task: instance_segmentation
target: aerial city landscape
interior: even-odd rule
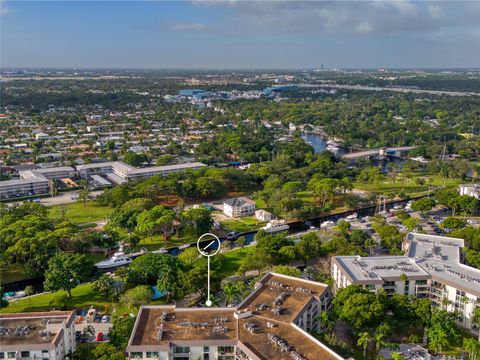
[[[316,2],[283,1],[19,2],[1,0],[0,194],[0,359],[83,360],[159,359],[166,360],[304,360],[343,359],[480,360],[480,3],[467,1],[421,2],[406,1]]]

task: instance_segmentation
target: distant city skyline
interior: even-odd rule
[[[1,67],[58,68],[212,69],[293,69],[330,67],[347,68],[480,68],[480,3],[476,1],[356,1],[321,2],[303,1],[148,1],[144,2],[110,1],[17,2],[0,0],[1,46]]]

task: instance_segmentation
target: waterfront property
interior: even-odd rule
[[[311,360],[316,359],[343,359],[308,333],[310,331],[317,332],[321,330],[318,316],[330,307],[331,293],[328,285],[274,273],[267,273],[255,286],[255,290],[241,303],[235,308],[177,308],[173,306],[146,306],[142,307],[137,318],[127,349],[130,359],[162,359],[189,360],[194,359],[225,360],[244,359],[242,360],[279,359]]]
[[[75,317],[73,311],[54,311],[50,312],[40,312],[9,314],[0,314],[0,358],[11,359],[38,359],[63,360],[68,353],[75,351],[76,346],[75,337],[75,327],[74,323]]]
[[[229,217],[234,218],[253,215],[255,212],[255,202],[249,198],[243,197],[233,198],[225,200],[223,204],[224,209],[223,210],[224,214]]]
[[[464,246],[464,239],[414,233],[408,233],[403,244],[404,256],[382,256],[378,257],[338,256],[332,258],[331,273],[334,280],[334,289],[343,288],[352,284],[360,285],[372,291],[383,289],[390,295],[395,293],[427,298],[431,299],[433,305],[445,310],[458,313],[458,324],[473,332],[479,331],[477,327],[472,321],[473,313],[476,307],[480,307],[480,270],[461,263],[461,250]]]

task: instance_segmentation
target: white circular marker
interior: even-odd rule
[[[205,302],[206,307],[207,306],[208,307],[212,306],[212,301],[208,300]]]
[[[202,235],[201,235],[197,241],[197,248],[199,252],[202,256],[209,257],[216,255],[220,250],[221,243],[219,238],[215,235],[211,233],[206,233]],[[202,246],[199,244],[203,241],[204,237],[210,237],[211,241],[206,244],[208,245]],[[218,244],[217,248],[212,253],[208,252],[213,248],[212,246],[216,243]],[[211,305],[206,305],[209,306]]]

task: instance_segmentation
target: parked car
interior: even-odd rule
[[[226,235],[226,239],[231,241],[236,240],[239,236],[239,234],[237,232],[233,231],[231,232],[230,232]]]
[[[102,318],[101,322],[104,323],[108,323],[109,321],[109,317],[108,315],[104,315]]]
[[[98,332],[96,337],[96,341],[103,341],[103,332]]]

